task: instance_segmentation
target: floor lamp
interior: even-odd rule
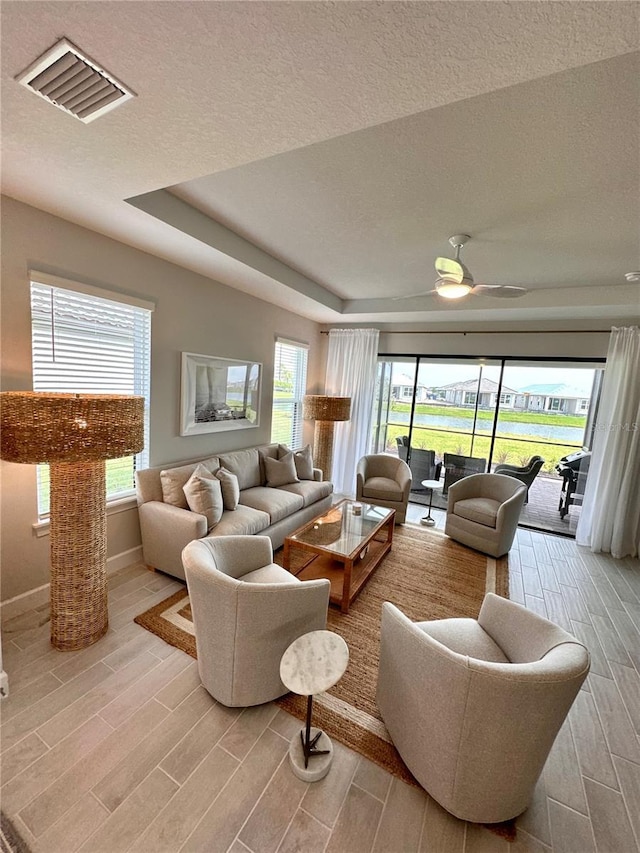
[[[326,480],[330,480],[332,475],[332,467],[334,428],[335,422],[345,421],[350,419],[351,398],[319,395],[306,395],[303,400],[303,418],[317,421],[315,425],[313,457],[314,465],[323,471],[323,476]]]
[[[101,638],[108,628],[106,565],[106,475],[105,460],[133,455],[144,447],[144,398],[131,396],[71,394],[39,392],[1,392],[0,397],[0,458],[13,462],[33,464],[50,463],[50,539],[51,569],[50,586],[51,642],[58,650],[73,650],[87,647]]]

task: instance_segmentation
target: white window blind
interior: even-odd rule
[[[69,289],[53,286],[31,278],[33,390],[53,392],[140,395],[145,396],[145,449],[135,457],[106,461],[107,500],[130,495],[134,488],[134,470],[148,465],[148,421],[150,386],[150,308],[135,304],[135,300],[125,301],[97,296],[95,289]],[[49,467],[41,464],[38,468],[38,510],[40,517],[49,513]]]
[[[308,346],[278,338],[275,348],[273,399],[271,441],[285,444],[295,449],[301,448],[302,443],[302,431],[303,425],[302,412],[307,376]]]

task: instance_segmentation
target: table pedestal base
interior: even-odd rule
[[[314,747],[317,751],[313,753],[308,761],[308,767],[305,767],[304,741],[305,733],[304,729],[296,733],[290,742],[289,753],[289,760],[293,773],[302,780],[308,782],[318,781],[326,776],[329,770],[333,756],[333,744],[327,735],[319,729],[312,727],[310,731],[311,739],[318,738]]]
[[[439,481],[430,481],[422,481],[422,485],[430,490],[430,496],[428,512],[427,516],[422,517],[420,521],[421,525],[431,527],[435,526],[436,522],[434,518],[431,515],[433,495],[434,488],[439,488],[440,486]],[[430,482],[433,485],[429,485]]]

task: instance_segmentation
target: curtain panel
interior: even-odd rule
[[[594,552],[606,552],[617,558],[638,555],[640,548],[640,410],[640,331],[638,327],[614,328],[611,333],[592,450],[592,455],[582,508],[576,531],[577,544],[588,546]]]
[[[325,389],[326,395],[351,397],[351,416],[349,421],[335,424],[333,464],[330,474],[336,492],[351,496],[355,495],[357,461],[368,451],[371,435],[373,402],[377,369],[379,331],[375,329],[339,329],[329,331],[329,340]]]

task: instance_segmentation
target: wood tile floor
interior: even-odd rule
[[[305,784],[291,774],[287,760],[288,741],[301,724],[272,704],[242,711],[221,707],[200,687],[195,661],[134,624],[131,618],[177,589],[173,580],[135,565],[110,577],[110,631],[100,642],[81,652],[62,653],[50,648],[46,612],[31,611],[3,626],[4,665],[10,680],[10,697],[2,702],[2,805],[35,853],[94,853],[195,851],[241,853],[370,853],[543,853],[638,853],[640,837],[640,570],[639,560],[614,561],[578,548],[571,540],[520,530],[511,557],[511,596],[578,635],[592,651],[592,671],[555,743],[530,808],[518,820],[518,840],[511,845],[482,828],[453,819],[422,791],[404,784],[338,743],[331,774],[319,783]],[[411,513],[416,521],[425,511],[419,506]]]

